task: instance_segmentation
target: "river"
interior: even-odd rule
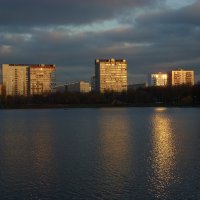
[[[196,200],[200,199],[200,109],[195,108],[77,108],[70,109],[44,109],[0,110],[0,199],[41,200],[45,199],[94,200],[130,200]]]

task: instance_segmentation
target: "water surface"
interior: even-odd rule
[[[95,199],[104,200],[116,199],[152,200],[156,199],[169,200],[196,200],[200,199],[200,109],[196,108],[100,108],[98,109],[65,109],[5,110],[0,110],[0,199],[79,199],[91,200]]]

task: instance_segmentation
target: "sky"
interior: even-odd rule
[[[56,64],[57,68],[56,76],[58,85],[81,80],[89,81],[94,74],[94,62],[96,58],[103,59],[107,58],[126,59],[128,63],[128,82],[132,84],[146,82],[148,73],[159,72],[166,72],[169,70],[182,67],[184,69],[194,69],[196,76],[196,80],[200,80],[200,0],[95,0],[0,0],[0,63],[18,63],[35,64],[39,63],[52,64]]]

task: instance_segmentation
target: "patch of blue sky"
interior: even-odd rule
[[[177,9],[190,5],[198,1],[196,0],[166,0],[166,5],[172,8]]]
[[[129,25],[125,24],[124,25],[120,23],[119,22],[117,19],[111,19],[113,20],[100,21],[90,24],[83,25],[77,26],[62,26],[56,27],[63,30],[70,30],[71,34],[75,33],[86,32],[101,32],[110,30],[115,29],[119,27],[126,27]]]

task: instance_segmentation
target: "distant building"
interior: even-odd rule
[[[2,88],[3,88],[1,83],[0,86],[0,95],[2,95]]]
[[[139,84],[132,84],[128,85],[128,90],[136,90],[140,88],[146,88],[147,86],[147,84],[146,83],[143,83]]]
[[[3,88],[5,91],[5,95],[12,95],[10,96],[22,95],[24,96],[38,94],[50,93],[53,92],[53,88],[54,88],[56,83],[55,80],[55,65],[35,64],[2,64],[2,74]]]
[[[22,95],[27,96],[29,93],[29,66],[25,64],[2,64],[2,76],[3,86],[5,89],[5,94],[8,95],[14,96],[18,95]]]
[[[74,92],[87,93],[91,91],[91,88],[90,83],[82,81],[78,81],[80,82],[71,83],[67,84],[67,91],[70,92]]]
[[[95,87],[96,89],[95,84],[96,79],[95,81],[95,76],[92,76],[91,79],[91,91],[95,91]]]
[[[168,81],[167,77],[168,77],[166,73],[162,73],[160,72],[158,73],[150,74],[149,77],[148,85],[151,86],[167,86],[167,79]]]
[[[194,85],[194,71],[190,70],[187,70],[179,69],[177,70],[173,70],[169,72],[168,73],[168,85],[174,86],[181,85],[185,85],[183,84],[190,85]]]
[[[55,91],[61,93],[65,93],[67,90],[67,84],[63,84],[65,85],[58,85],[55,87],[54,88]]]
[[[31,95],[40,94],[50,93],[55,92],[56,80],[56,76],[55,71],[56,73],[56,69],[55,65],[50,65],[41,64],[37,65],[30,65],[30,93]]]
[[[127,61],[123,59],[119,60],[111,59],[96,59],[95,62],[95,90],[98,92],[112,91],[117,92],[127,91]]]

